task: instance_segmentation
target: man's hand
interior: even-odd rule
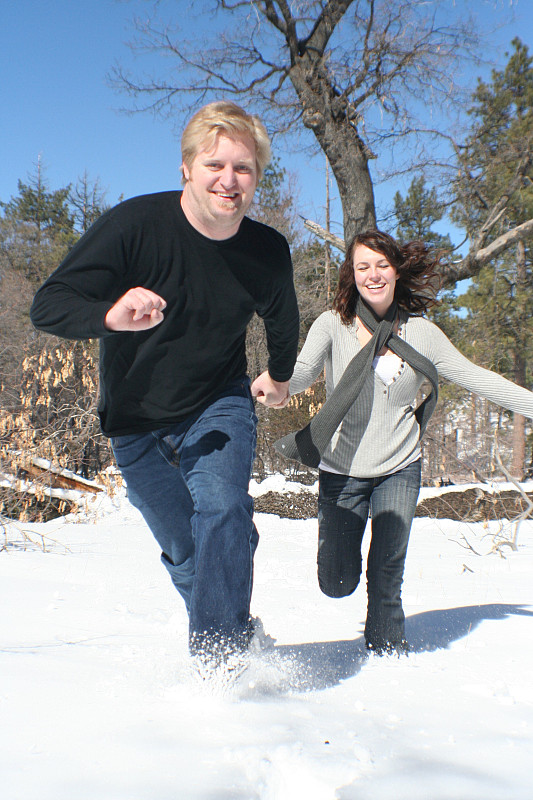
[[[139,287],[128,290],[107,313],[104,323],[106,328],[113,331],[139,331],[148,330],[159,324],[164,318],[163,311],[167,304],[164,299],[150,290]]]
[[[289,381],[282,382],[278,382],[272,379],[267,370],[255,379],[251,386],[251,393],[257,400],[266,406],[276,408],[282,408],[286,406],[290,400],[289,387]]]

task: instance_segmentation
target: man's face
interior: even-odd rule
[[[217,239],[226,239],[237,233],[241,222],[251,204],[257,183],[257,173],[255,144],[249,136],[233,139],[221,135],[216,138],[215,147],[208,151],[200,151],[195,157],[190,169],[183,163],[183,171],[186,182],[182,196],[181,204],[188,221],[199,231],[210,238]]]

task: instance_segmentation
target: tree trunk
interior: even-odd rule
[[[519,414],[515,413],[513,419],[513,427],[512,446],[513,454],[510,469],[511,475],[519,480],[523,480],[525,459],[525,417]]]
[[[343,209],[344,240],[348,245],[356,233],[376,227],[376,217],[373,187],[368,164],[369,158],[375,157],[357,132],[358,114],[346,99],[340,97],[323,72],[319,61],[307,52],[303,57],[296,57],[290,70],[290,78],[303,108],[303,124],[312,131],[326,156],[335,177]]]
[[[376,227],[376,217],[373,187],[369,169],[366,149],[356,130],[324,115],[314,116],[305,122],[306,126],[312,129],[320,145],[326,154],[335,177],[343,210],[344,241],[348,245],[357,233]]]
[[[525,417],[519,414],[514,414],[512,443],[513,453],[510,471],[512,476],[522,480],[524,475],[525,455],[525,432],[526,422]],[[514,355],[514,382],[521,387],[526,387],[526,360],[524,356],[524,343],[517,339]],[[517,271],[516,280],[518,287],[524,287],[527,281],[526,260],[526,251],[524,242],[519,240],[517,248]]]

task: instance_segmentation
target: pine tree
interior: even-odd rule
[[[444,236],[433,231],[431,227],[445,216],[446,205],[439,199],[436,187],[427,188],[424,176],[414,177],[405,198],[397,191],[394,197],[394,213],[398,223],[396,231],[397,238],[403,242],[414,240],[423,240],[429,246],[444,250],[452,250],[452,244],[448,235]]]
[[[533,141],[533,58],[529,55],[527,46],[516,37],[512,43],[513,50],[504,69],[493,70],[490,84],[479,80],[469,112],[473,122],[469,138],[461,154],[461,176],[456,185],[458,200],[454,208],[454,218],[471,236],[475,235],[487,210],[504,193],[504,200],[491,222],[499,234],[530,219],[533,213],[533,162],[531,156]],[[531,252],[524,241],[520,241],[478,274],[463,299],[463,304],[468,312],[469,339],[477,344],[477,355],[487,367],[497,369],[516,383],[527,388],[531,387],[533,350],[533,280]],[[514,415],[511,474],[522,477],[524,473],[526,432],[526,420],[519,415]],[[502,192],[510,183],[513,187],[511,191]]]
[[[19,194],[6,203],[1,204],[4,210],[4,215],[7,220],[26,223],[35,227],[39,238],[56,239],[60,238],[66,245],[72,245],[76,238],[74,230],[74,217],[68,205],[70,186],[51,191],[44,177],[44,171],[40,158],[34,173],[29,176],[29,183],[18,180],[18,188]]]

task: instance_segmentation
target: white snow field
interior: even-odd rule
[[[407,658],[366,656],[362,634],[367,604],[364,584],[349,598],[334,600],[321,595],[316,582],[316,519],[300,521],[259,513],[255,518],[261,539],[256,558],[252,611],[277,641],[275,650],[253,658],[249,669],[233,682],[222,676],[203,681],[191,668],[186,648],[187,622],[184,608],[159,560],[158,548],[140,516],[121,494],[88,499],[82,513],[43,524],[8,524],[0,557],[1,626],[0,645],[0,794],[3,800],[531,800],[533,793],[533,520],[521,524],[516,552],[504,547],[504,557],[491,552],[491,537],[502,524],[468,524],[423,518],[415,520],[408,556],[403,595],[412,652]],[[252,486],[254,493],[281,488],[296,490],[280,476]],[[467,549],[465,538],[480,554]]]

